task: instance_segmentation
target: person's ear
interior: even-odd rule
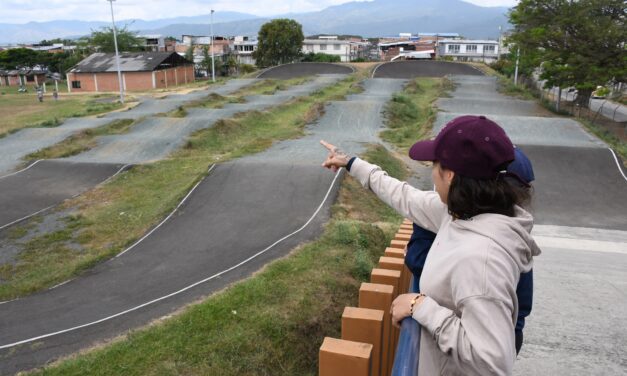
[[[444,179],[446,182],[448,186],[450,186],[455,175],[454,171],[446,169],[444,171]]]

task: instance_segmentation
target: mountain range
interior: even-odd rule
[[[260,17],[250,14],[234,12],[215,12],[213,29],[216,35],[256,35],[261,25],[273,18],[292,18],[303,25],[303,30],[306,35],[322,34],[343,34],[360,35],[364,37],[394,36],[401,32],[412,33],[458,33],[468,38],[498,38],[500,25],[504,30],[510,27],[507,18],[508,7],[481,7],[459,0],[376,0],[368,2],[351,2],[331,7],[315,12],[278,15],[274,17]],[[68,20],[46,22],[32,22],[25,24],[0,24],[0,43],[24,43],[56,38],[77,38],[111,23]],[[117,26],[128,25],[130,30],[137,31],[143,34],[158,34],[180,38],[182,34],[201,35],[209,35],[209,14],[190,17],[181,17],[147,21],[137,19],[116,21]]]

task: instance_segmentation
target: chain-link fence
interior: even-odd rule
[[[581,106],[577,103],[577,91],[573,89],[562,89],[561,93],[558,87],[547,89],[543,88],[543,82],[530,78],[525,77],[521,81],[534,95],[540,99],[544,106],[558,113],[572,116],[589,121],[592,125],[613,135],[623,142],[627,142],[627,106],[602,98],[590,98],[587,107]],[[558,95],[561,97],[558,110],[557,103]]]

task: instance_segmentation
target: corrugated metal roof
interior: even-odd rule
[[[172,55],[176,55],[176,58],[182,59],[179,55],[174,52],[142,52],[138,53],[120,53],[120,67],[121,71],[126,72],[153,71]],[[77,64],[70,72],[80,73],[83,72],[93,73],[104,72],[117,72],[117,68],[115,54],[111,53],[94,53]]]

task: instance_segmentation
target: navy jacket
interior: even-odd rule
[[[407,253],[405,259],[405,263],[414,276],[414,284],[420,292],[419,282],[428,253],[435,238],[436,234],[413,224],[413,233],[407,247]],[[522,273],[516,290],[519,307],[518,317],[515,329],[518,332],[522,332],[525,322],[525,318],[530,314],[532,306],[533,290],[533,270],[527,273]]]

